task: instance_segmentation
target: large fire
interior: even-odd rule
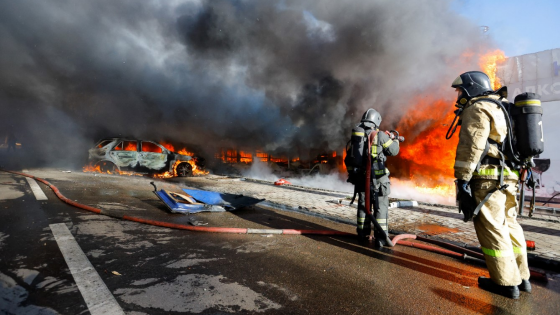
[[[501,87],[500,77],[499,79],[496,75],[497,65],[504,62],[506,59],[504,52],[500,50],[495,50],[484,55],[480,57],[479,61],[479,65],[484,73],[486,73],[490,78],[491,84],[493,89],[496,90]]]
[[[183,155],[187,155],[193,157],[192,159],[188,161],[192,168],[192,174],[196,176],[199,175],[205,175],[210,173],[205,170],[201,170],[196,163],[198,158],[194,157],[194,152],[189,151],[185,148],[178,150],[180,151],[175,151],[174,147],[172,144],[164,142],[160,142],[160,144],[169,150],[177,153]],[[183,161],[176,161],[173,167],[173,174],[168,172],[159,175],[155,175],[155,177],[162,178],[167,178],[177,176],[177,166]]]
[[[414,102],[415,106],[397,125],[401,134],[407,137],[407,141],[401,145],[400,155],[388,161],[390,170],[396,177],[401,179],[399,186],[413,187],[417,192],[427,195],[438,195],[446,198],[451,196],[455,193],[453,168],[456,148],[458,141],[457,133],[448,141],[445,137],[448,129],[455,115],[453,111],[454,93],[450,88],[449,99],[438,99],[427,96],[418,97]],[[479,64],[482,71],[489,75],[493,89],[500,88],[500,82],[496,75],[497,64],[506,60],[503,51],[496,50],[479,57]]]
[[[132,176],[144,176],[138,173],[126,171],[121,171],[115,168],[111,170],[107,170],[103,169],[101,164],[94,165],[87,165],[83,167],[83,172],[90,172],[110,174],[114,174]],[[185,162],[180,160],[175,162],[172,168],[174,170],[171,172],[168,171],[162,174],[157,174],[151,175],[155,178],[170,178],[178,176],[177,167],[183,162]],[[192,175],[205,175],[209,173],[208,171],[202,170],[198,167],[197,162],[197,158],[195,157],[190,160],[186,162],[192,166]],[[184,148],[176,152],[173,145],[165,142],[161,142],[160,144],[167,149],[173,152],[178,153],[182,155],[194,156],[193,152],[191,152]],[[137,149],[136,142],[129,142],[123,151],[136,151]],[[113,149],[116,150],[122,150],[124,149],[118,146]]]
[[[252,163],[254,158],[262,162],[284,163],[300,161],[299,157],[289,159],[285,157],[278,157],[264,152],[260,150],[255,151],[254,156],[252,153],[239,150],[231,149],[226,150],[222,150],[214,156],[218,159],[225,163],[244,163],[248,164]]]
[[[102,170],[101,168],[101,164],[96,164],[98,165],[87,165],[82,168],[83,172],[92,172],[97,173],[112,174],[130,176],[142,176],[142,174],[140,174],[132,172],[125,171],[121,171],[115,168],[116,169],[110,170]]]

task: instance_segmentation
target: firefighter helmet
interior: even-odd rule
[[[370,108],[363,115],[361,121],[363,123],[367,126],[375,129],[379,128],[380,124],[382,120],[380,113],[378,112],[374,109]]]
[[[488,94],[488,92],[493,92],[491,86],[489,77],[485,73],[478,71],[471,71],[463,73],[459,76],[453,81],[452,86],[454,88],[460,89],[463,92],[458,95],[457,104],[463,107],[471,98],[485,94]]]

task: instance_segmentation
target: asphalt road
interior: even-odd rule
[[[170,229],[121,220],[81,210],[63,203],[43,183],[39,185],[49,200],[38,201],[24,177],[0,171],[0,314],[94,314],[107,304],[108,298],[95,299],[105,287],[124,314],[170,314],[179,313],[212,314],[243,313],[290,314],[557,314],[560,307],[560,277],[551,274],[548,284],[533,282],[533,294],[523,294],[517,302],[480,290],[475,283],[478,276],[488,274],[483,266],[403,246],[378,249],[349,237],[280,235],[253,235],[205,233]],[[30,173],[41,174],[69,198],[84,204],[129,215],[178,223],[211,226],[261,228],[328,229],[353,232],[355,227],[297,213],[251,207],[232,212],[198,214],[189,216],[169,213],[153,193],[149,178],[86,174],[78,172],[64,173],[55,169],[33,169]],[[56,239],[52,227],[66,227],[93,268],[83,268],[73,274],[70,266],[79,259],[63,257],[64,245],[68,238]],[[80,273],[93,271],[100,276],[101,282],[87,282],[83,293]],[[159,180],[157,187],[178,191],[182,184],[179,179],[169,181]]]

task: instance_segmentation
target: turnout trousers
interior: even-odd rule
[[[374,208],[373,212],[374,216],[379,224],[388,236],[388,210],[389,204],[390,182],[388,180],[378,184],[379,196],[378,195],[379,203],[379,208],[375,208],[374,198],[372,193],[370,198]],[[368,237],[371,233],[372,224],[370,218],[365,210],[365,187],[358,187],[358,196],[357,219],[357,233],[360,238]],[[374,230],[374,237],[377,237],[378,233]]]
[[[516,220],[518,205],[516,197],[517,187],[517,181],[507,180],[503,183],[510,185],[505,190],[494,192],[487,202],[482,207],[479,213],[473,220],[478,239],[480,243],[491,278],[496,284],[504,286],[515,286],[520,284],[522,279],[528,280],[530,275],[528,265],[525,239],[522,228]],[[472,179],[471,186],[477,203],[479,203],[487,196],[488,192],[499,184],[499,180],[481,179]]]

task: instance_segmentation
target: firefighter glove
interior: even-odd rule
[[[459,209],[459,211],[463,213],[464,217],[463,221],[466,222],[471,221],[474,215],[474,212],[477,206],[477,204],[472,194],[471,190],[469,186],[469,182],[464,180],[457,180],[457,198]]]
[[[458,180],[458,186],[459,194],[462,195],[468,195],[468,197],[472,197],[472,195],[471,190],[469,186],[469,182],[464,180]]]

